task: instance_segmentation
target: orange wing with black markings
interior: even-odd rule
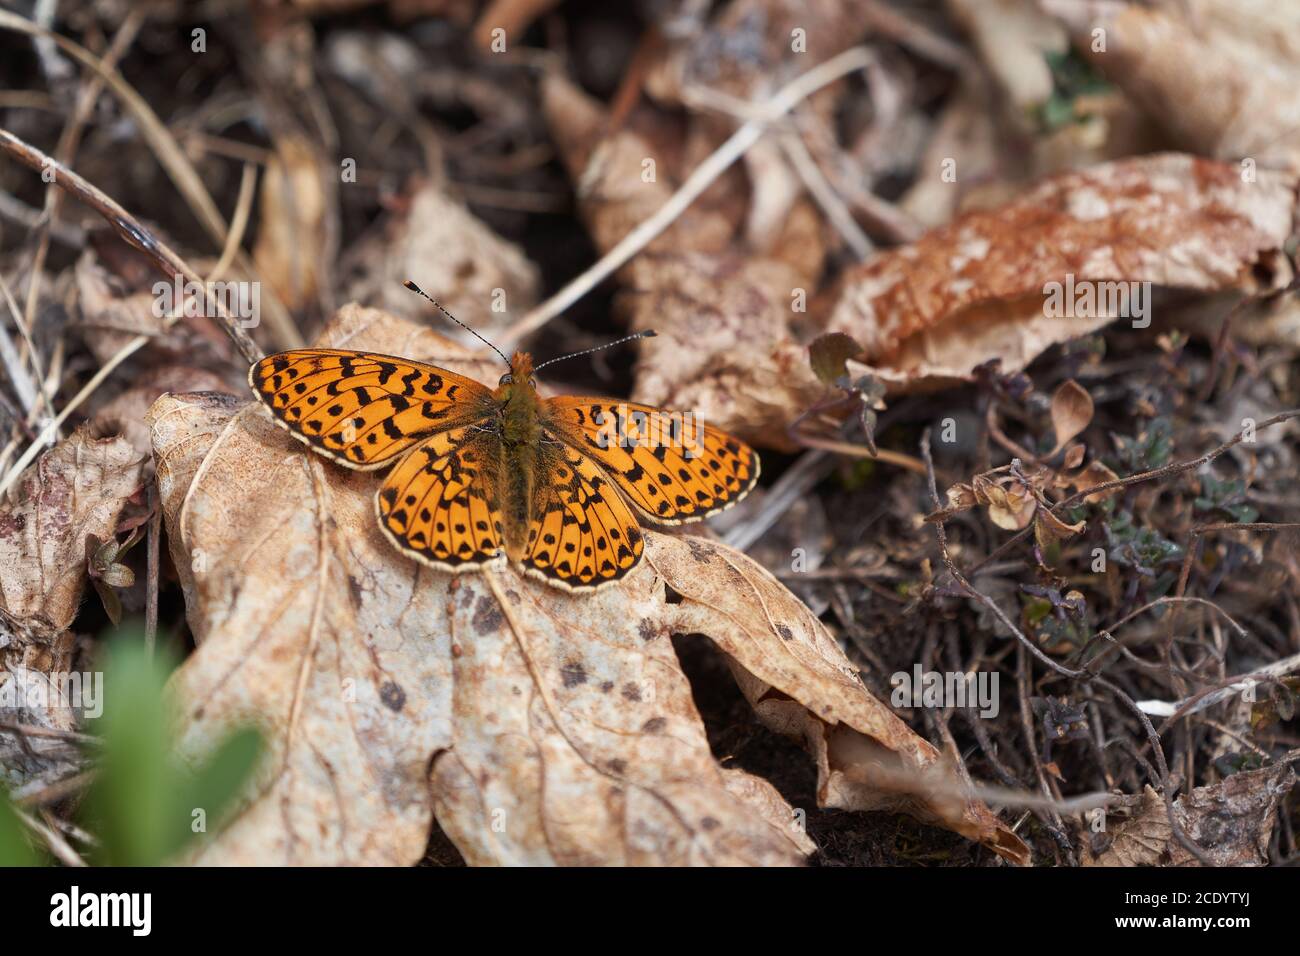
[[[406,455],[389,474],[375,497],[381,530],[399,550],[431,566],[456,573],[504,564],[502,511],[497,496],[499,464],[495,454],[500,448],[495,436],[470,424],[447,429],[432,435]]]
[[[760,468],[758,457],[750,447],[722,431],[698,423],[686,416],[646,405],[611,399],[562,397],[543,400],[543,426],[599,464],[635,508],[654,521],[669,525],[699,520],[722,511],[743,498],[756,483]]]
[[[539,470],[537,480],[541,483],[536,493],[528,531],[527,549],[522,561],[526,572],[564,590],[592,590],[622,579],[638,564],[644,550],[644,541],[635,516],[602,469],[592,459],[574,447],[559,444],[548,458],[548,467]]]
[[[486,415],[493,397],[490,390],[474,380],[437,367],[392,356],[364,352],[311,348],[284,352],[266,357],[250,367],[249,385],[285,428],[317,451],[350,468],[364,470],[380,467],[431,435],[465,419]]]

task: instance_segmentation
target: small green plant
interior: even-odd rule
[[[1153,419],[1136,435],[1131,437],[1118,435],[1113,436],[1120,465],[1120,474],[1124,477],[1162,467],[1170,461],[1173,449],[1173,425],[1165,415]]]
[[[1079,97],[1104,93],[1112,87],[1093,66],[1072,48],[1062,52],[1046,52],[1044,56],[1052,75],[1053,91],[1049,99],[1040,106],[1038,118],[1043,130],[1051,132],[1086,118],[1085,114],[1081,113],[1076,102]]]
[[[1183,549],[1151,528],[1138,526],[1128,511],[1117,511],[1110,520],[1103,523],[1103,530],[1107,540],[1109,558],[1118,565],[1133,569],[1140,576],[1131,582],[1131,588],[1134,593],[1139,589],[1139,581],[1145,579],[1144,590],[1148,598],[1160,597],[1168,592],[1176,579],[1176,573],[1166,566],[1175,564],[1183,558]]]
[[[121,634],[109,640],[104,668],[104,715],[85,728],[101,738],[95,776],[86,794],[80,824],[100,841],[89,860],[99,865],[154,866],[171,861],[218,822],[251,775],[263,747],[260,733],[248,727],[229,734],[197,767],[185,763],[176,756],[165,687],[174,662],[166,653],[148,654],[138,634]],[[24,850],[32,863],[36,859],[12,810],[0,800],[0,865],[20,865]]]
[[[7,795],[0,793],[0,868],[30,866],[38,865],[38,858],[26,839],[22,825],[8,799]]]
[[[1230,479],[1220,480],[1211,475],[1205,475],[1200,478],[1201,494],[1194,500],[1195,508],[1201,512],[1218,512],[1239,523],[1250,523],[1255,521],[1259,514],[1258,510],[1246,503],[1246,483],[1240,479]]]

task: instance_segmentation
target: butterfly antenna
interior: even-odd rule
[[[654,337],[658,334],[653,330],[645,330],[596,347],[553,358],[534,366],[535,371],[551,364],[616,346],[633,340]]]
[[[510,360],[492,343],[472,328],[458,319],[438,302],[422,290],[412,281],[408,279],[403,283],[406,288],[427,299],[447,317],[490,347],[502,358],[506,365],[510,367]]]

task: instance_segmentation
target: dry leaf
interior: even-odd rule
[[[1055,435],[1056,443],[1051,455],[1055,454],[1063,448],[1086,428],[1093,418],[1094,407],[1091,395],[1074,380],[1070,379],[1062,383],[1053,395],[1051,403],[1051,417]]]
[[[1213,785],[1198,787],[1174,800],[1174,812],[1185,833],[1206,852],[1215,866],[1262,866],[1268,864],[1268,850],[1280,800],[1292,789],[1296,778],[1287,763],[1261,769],[1236,773]],[[1083,841],[1083,866],[1200,866],[1199,861],[1174,837],[1163,798],[1149,785],[1144,790],[1141,802],[1131,818],[1113,827],[1099,852]]]
[[[869,32],[872,12],[869,5],[825,0],[797,3],[775,0],[738,0],[721,6],[709,22],[681,31],[646,77],[646,91],[662,104],[688,113],[686,169],[694,169],[732,133],[740,121],[732,108],[734,104],[759,103],[796,76],[854,46]],[[768,137],[751,147],[742,158],[743,167],[731,168],[696,203],[698,210],[729,210],[728,222],[744,220],[744,235],[750,252],[787,261],[816,278],[826,249],[821,218],[806,194],[804,182],[776,140]],[[828,130],[833,124],[835,105],[848,86],[842,81],[817,92],[799,107],[805,126],[815,123]]]
[[[296,133],[278,137],[262,178],[257,238],[253,256],[258,272],[288,309],[296,311],[319,303],[322,268],[330,261],[327,222],[327,203],[334,190],[334,178],[327,177],[323,161],[310,141]]]
[[[960,789],[933,746],[912,732],[887,706],[868,694],[824,626],[764,568],[722,545],[693,538],[654,535],[647,538],[650,563],[683,599],[668,620],[674,632],[707,634],[727,656],[741,688],[762,720],[774,729],[802,740],[817,761],[819,802],[824,806],[862,810],[898,809],[977,840],[1013,862],[1028,863],[1028,848],[979,801],[953,794]]]
[[[1118,475],[1101,462],[1094,460],[1088,464],[1085,468],[1071,477],[1071,485],[1078,491],[1085,491],[1095,486],[1118,480]],[[1096,503],[1117,493],[1121,489],[1115,488],[1108,491],[1091,494],[1085,497],[1084,501],[1090,504]]]
[[[176,322],[168,322],[167,309],[175,298],[175,283],[164,279],[151,271],[146,274],[137,274],[138,258],[123,265],[88,248],[77,261],[74,274],[81,320],[77,324],[87,345],[100,364],[107,362],[137,335],[151,336],[152,341],[144,348],[151,356],[192,361],[211,360],[215,367],[228,364],[231,353],[230,342],[209,318],[184,315],[184,299],[176,312]],[[123,277],[114,265],[122,266],[129,276]],[[160,297],[160,283],[170,290]],[[211,265],[200,259],[196,267]]]
[[[91,534],[104,541],[114,534],[125,502],[141,488],[144,461],[128,441],[120,436],[97,438],[85,427],[38,458],[22,479],[12,502],[0,502],[0,607],[6,627],[23,636],[48,641],[72,625],[86,581],[85,540]]]
[[[1114,311],[1098,306],[1085,315],[1073,315],[1068,292],[1097,295],[1099,282],[1150,282],[1158,286],[1205,291],[1254,286],[1253,268],[1262,263],[1281,265],[1276,254],[1291,233],[1296,181],[1291,175],[1260,171],[1257,183],[1243,183],[1237,167],[1177,154],[1163,154],[1117,162],[1053,178],[997,210],[972,212],[904,247],[885,252],[846,273],[827,330],[847,332],[864,345],[873,373],[896,387],[920,387],[968,379],[975,366],[1000,357],[1004,371],[1018,371],[1049,345],[1099,329],[1117,317]],[[1060,299],[1066,314],[1051,316],[1047,307],[1053,297]]]
[[[1188,150],[1219,159],[1250,162],[1252,167],[1287,167],[1300,172],[1300,103],[1293,93],[1300,84],[1300,6],[1268,0],[1159,0],[1137,4],[1108,0],[1040,0],[1042,6],[1070,28],[1080,49],[1096,67],[1138,102]],[[1095,49],[1097,31],[1102,31],[1105,50]]]
[[[870,4],[823,0],[796,3],[789,0],[737,0],[722,7],[713,19],[656,68],[647,85],[656,98],[676,103],[684,102],[684,89],[692,84],[718,91],[743,101],[759,100],[793,77],[851,47],[867,35],[872,22]],[[791,50],[795,35],[805,42],[803,53]]]
[[[1044,53],[1064,53],[1069,43],[1063,27],[1038,8],[1035,0],[947,0],[955,17],[970,34],[984,61],[1016,110],[1023,113],[1039,106],[1053,94],[1053,79]]]
[[[815,374],[825,385],[833,385],[847,378],[846,362],[851,358],[861,355],[862,348],[852,337],[842,333],[829,333],[815,339],[809,347],[810,363]]]
[[[628,129],[610,130],[607,114],[600,104],[560,74],[548,73],[542,80],[542,105],[550,131],[573,181],[583,220],[598,250],[608,251],[669,199],[675,189],[662,169],[666,160],[645,138]],[[647,245],[647,253],[720,253],[728,249],[734,228],[726,217],[703,206],[688,208],[665,233]],[[630,271],[629,280],[634,286],[653,281],[653,266],[648,277],[639,272],[640,256],[623,268]]]
[[[1003,476],[1000,482],[990,481],[978,475],[975,481],[976,494],[987,503],[990,517],[994,524],[1006,530],[1020,530],[1028,526],[1034,515],[1037,505],[1034,489],[1028,484],[1012,476]]]
[[[57,731],[76,731],[80,706],[90,699],[66,697],[67,686],[58,675],[72,673],[76,642],[68,629],[75,616],[87,582],[87,539],[107,539],[115,533],[124,504],[141,488],[144,460],[124,437],[95,438],[85,426],[41,456],[25,474],[11,502],[0,502],[0,701],[19,703],[16,709],[0,708],[15,722]],[[59,739],[0,734],[0,782],[7,787],[40,786],[70,774],[80,766],[81,752]]]
[[[257,406],[210,396],[164,396],[151,413],[164,511],[198,649],[174,678],[184,747],[202,752],[231,724],[254,719],[265,727],[271,751],[265,774],[226,830],[201,853],[201,863],[412,863],[424,853],[433,816],[470,863],[598,864],[794,864],[812,849],[790,807],[762,780],[717,766],[669,638],[673,632],[708,635],[743,669],[806,708],[808,725],[860,736],[902,770],[933,772],[938,754],[867,693],[821,624],[770,575],[744,556],[694,538],[647,533],[647,560],[616,588],[576,597],[507,571],[451,577],[402,559],[381,537],[373,513],[374,475],[341,470],[304,451]],[[482,378],[482,362],[435,335],[374,310],[348,307],[329,325],[325,344],[378,349],[431,360]],[[983,805],[958,798],[932,808],[921,791],[898,799],[1024,863],[1025,847]]]
[[[1006,174],[1006,158],[1001,155],[999,131],[994,121],[994,113],[986,83],[963,82],[944,106],[919,164],[919,176],[899,202],[900,209],[924,227],[937,227],[947,223],[963,208],[969,192],[992,183],[1000,183]],[[945,163],[954,159],[960,172],[956,182],[945,181]]]
[[[815,291],[816,275],[798,271],[810,262],[758,257],[728,251],[732,228],[726,217],[706,209],[688,213],[618,273],[626,288],[619,302],[630,312],[633,329],[655,329],[660,337],[642,352],[634,398],[664,407],[690,410],[705,421],[766,447],[793,447],[785,431],[793,408],[804,408],[827,393],[809,367],[806,349],[788,337],[788,324],[798,305]],[[671,196],[673,187],[659,179],[644,181],[642,161],[656,158],[648,143],[627,130],[604,140],[604,115],[597,104],[560,78],[546,80],[544,106],[556,141],[576,183],[583,216],[599,249],[609,249]]]
[[[490,339],[494,331],[508,326],[532,305],[540,288],[537,270],[517,245],[501,238],[433,183],[418,184],[382,229],[356,243],[347,253],[347,279],[342,283],[346,297],[434,327],[466,343],[477,341],[441,317],[428,303],[402,286],[410,278],[461,320]]]
[[[642,350],[634,399],[667,408],[690,410],[701,419],[764,447],[794,448],[785,428],[796,413],[829,394],[811,369],[807,348],[791,340],[786,333],[792,289],[799,289],[799,278],[787,265],[769,260],[691,255],[659,258],[655,263],[657,286],[628,292],[623,299],[631,309],[633,328],[655,327],[660,336]]]
[[[145,419],[149,408],[158,397],[167,392],[213,391],[243,394],[244,382],[237,387],[226,378],[208,370],[184,364],[169,364],[148,369],[131,383],[129,387],[97,409],[91,420],[91,428],[98,434],[119,434],[128,440],[140,457],[146,460],[146,469],[152,471],[150,434]]]
[[[1035,538],[1041,549],[1045,548],[1051,543],[1064,540],[1082,532],[1086,526],[1086,521],[1081,520],[1072,525],[1061,520],[1047,508],[1040,508],[1035,515]]]

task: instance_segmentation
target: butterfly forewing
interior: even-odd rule
[[[523,562],[527,572],[563,589],[578,590],[595,588],[621,579],[637,565],[645,547],[637,521],[628,506],[596,462],[573,447],[559,446],[539,480],[544,482],[538,490],[529,527],[528,546]]]
[[[655,521],[668,524],[697,520],[721,511],[743,498],[755,484],[759,473],[758,457],[748,446],[722,431],[697,423],[684,416],[637,403],[597,398],[557,397],[543,401],[545,426],[598,463],[637,509]]]
[[[485,403],[491,403],[491,391],[476,381],[433,366],[387,355],[331,349],[301,349],[270,355],[251,366],[249,380],[255,393],[287,429],[325,455],[352,468],[367,469],[382,466],[427,437],[467,417],[486,414]]]
[[[399,549],[420,560],[446,570],[461,571],[504,563],[502,515],[497,495],[494,436],[470,425],[440,431],[417,446],[392,469],[377,494],[376,501],[381,529]]]

